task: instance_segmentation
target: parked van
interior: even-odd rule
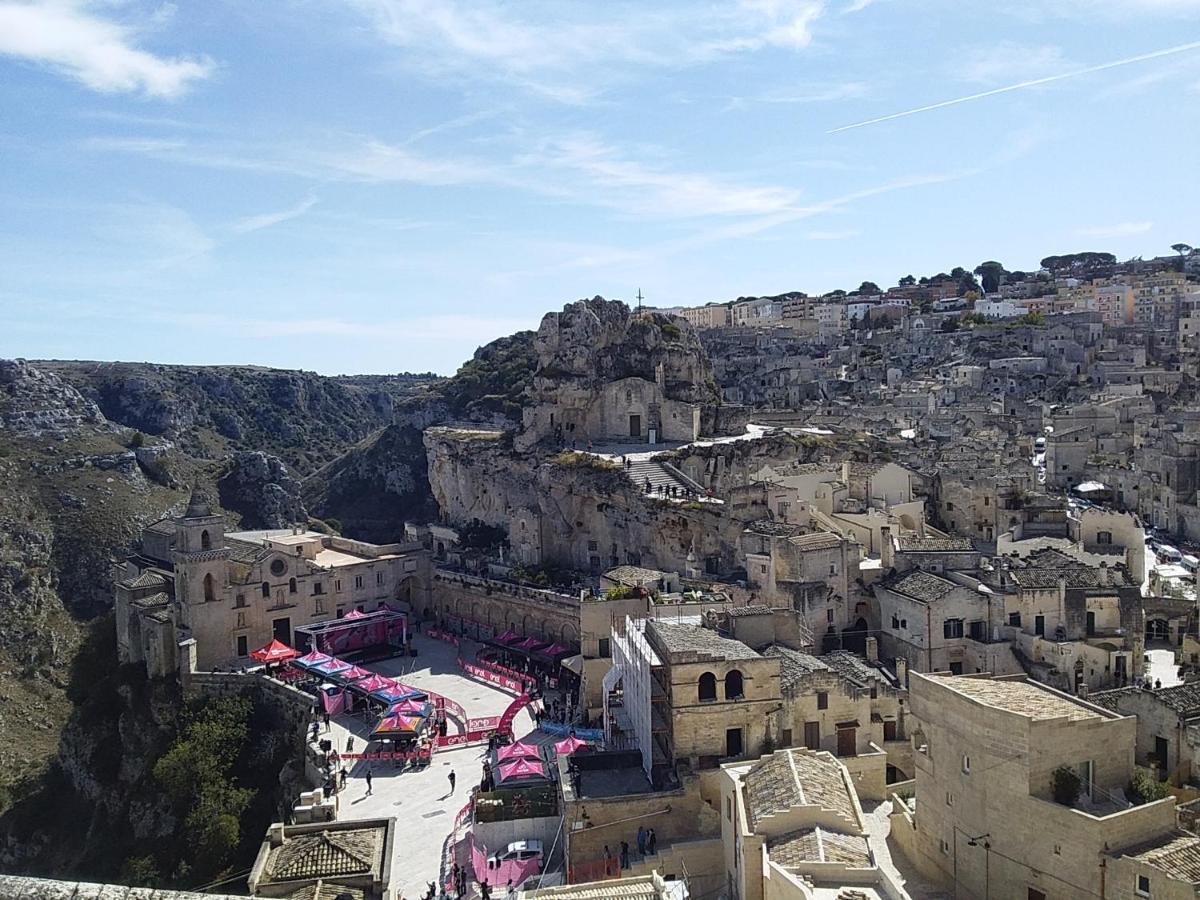
[[[1157,549],[1157,555],[1160,561],[1164,561],[1172,563],[1180,563],[1182,560],[1182,555],[1179,550],[1170,545],[1162,544]]]
[[[1183,567],[1192,573],[1196,573],[1200,568],[1200,558],[1189,554],[1183,554],[1180,562]]]

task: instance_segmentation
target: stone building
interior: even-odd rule
[[[194,492],[183,517],[153,524],[144,532],[140,550],[116,574],[114,590],[119,659],[144,664],[152,676],[176,671],[178,641],[195,639],[200,669],[248,665],[250,652],[276,638],[290,646],[296,644],[296,627],[338,618],[351,610],[370,611],[395,603],[420,613],[429,610],[429,553],[419,544],[375,545],[298,529],[226,534],[223,516],[215,514],[201,493]]]
[[[726,764],[721,771],[722,840],[725,872],[725,895],[733,900],[809,900],[816,897],[876,898],[902,896],[882,887],[882,878],[868,838],[865,818],[850,774],[840,761],[827,752],[785,748],[751,763]]]
[[[392,896],[389,888],[395,839],[396,820],[389,818],[300,825],[271,824],[248,878],[248,886],[252,896],[286,898],[333,898],[344,896],[373,900],[388,900]]]
[[[1121,715],[1137,717],[1136,762],[1140,765],[1155,769],[1160,779],[1169,781],[1178,787],[1192,781],[1200,759],[1200,682],[1193,682],[1155,690],[1129,687],[1090,694],[1090,701]]]
[[[964,897],[1025,898],[1032,900],[1087,896],[1135,896],[1135,859],[1113,864],[1126,854],[1141,857],[1145,846],[1176,837],[1175,798],[1133,806],[1123,796],[1134,770],[1136,721],[1017,676],[1007,678],[912,674],[910,684],[911,711],[919,726],[912,731],[916,777],[915,810],[901,803],[892,814],[891,837],[923,875]],[[1054,799],[1055,771],[1073,772],[1079,784],[1079,795],[1067,805]],[[1128,882],[1119,883],[1112,873],[1128,868]],[[1140,896],[1160,896],[1151,882]]]
[[[781,645],[771,645],[762,655],[780,659],[784,724],[777,739],[780,747],[803,747],[831,752],[859,770],[859,761],[851,758],[874,756],[882,752],[887,754],[886,768],[882,773],[871,761],[863,760],[864,767],[874,775],[883,775],[885,784],[911,778],[911,754],[907,740],[907,693],[892,674],[881,667],[871,665],[856,655],[843,651],[817,656]],[[859,783],[859,795],[883,799],[883,783],[865,785]]]
[[[950,671],[957,674],[977,668],[974,654],[979,648],[970,644],[984,645],[989,641],[994,625],[1001,621],[1004,609],[1003,599],[988,590],[982,590],[958,583],[937,572],[916,569],[887,576],[873,586],[881,622],[880,651],[886,659],[903,659],[908,670],[916,672]]]
[[[625,304],[596,298],[567,305],[560,313],[548,313],[542,320],[535,342],[538,360],[529,404],[523,410],[522,429],[513,442],[518,452],[526,452],[540,443],[585,448],[591,443],[689,442],[700,435],[703,405],[716,402],[716,388],[711,379],[711,365],[692,328],[680,319],[648,311],[631,311]]]

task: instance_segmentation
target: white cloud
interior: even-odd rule
[[[791,207],[798,195],[794,189],[775,186],[753,186],[737,184],[700,173],[678,171],[649,165],[627,157],[618,149],[588,135],[578,135],[549,143],[543,152],[526,160],[540,169],[560,170],[579,177],[578,181],[567,180],[565,188],[568,192],[590,196],[601,203],[644,215],[686,218],[708,216],[754,216],[778,213]]]
[[[786,88],[781,88],[755,98],[757,102],[771,104],[816,104],[861,97],[868,93],[868,85],[858,81],[838,83],[815,83]]]
[[[138,48],[129,28],[87,13],[79,0],[39,0],[35,2],[0,2],[0,54],[45,66],[76,80],[94,90],[109,93],[142,93],[151,97],[170,98],[184,93],[194,81],[208,77],[216,67],[208,57],[163,57]]]
[[[1153,223],[1149,221],[1134,222],[1130,221],[1103,226],[1092,226],[1079,229],[1075,232],[1079,237],[1114,238],[1136,235],[1146,233],[1152,229]]]
[[[270,227],[302,216],[318,202],[315,197],[310,197],[293,206],[283,210],[254,215],[237,220],[230,228],[236,233],[244,234]]]
[[[813,26],[825,12],[826,0],[741,0],[736,4],[718,4],[700,11],[688,4],[658,5],[627,3],[570,6],[545,2],[510,4],[487,0],[345,0],[368,20],[378,37],[404,51],[402,61],[424,77],[448,76],[511,83],[537,95],[573,105],[591,100],[604,83],[627,77],[636,67],[665,68],[691,65],[764,48],[801,49],[811,43]]]

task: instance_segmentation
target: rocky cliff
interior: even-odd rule
[[[221,508],[239,513],[241,517],[241,527],[247,529],[279,529],[307,521],[308,514],[301,496],[301,482],[294,478],[279,458],[260,451],[238,451],[231,457],[217,483]]]
[[[563,386],[600,385],[632,376],[655,382],[661,373],[666,397],[693,403],[716,403],[719,399],[709,359],[694,330],[683,320],[653,311],[632,311],[626,304],[598,297],[567,304],[561,312],[545,314],[536,336],[537,370],[534,382],[535,395],[551,395]]]
[[[148,434],[166,436],[195,458],[215,459],[237,449],[271,452],[303,475],[319,467],[359,440],[392,421],[398,404],[421,396],[440,381],[432,376],[325,377],[309,372],[233,366],[171,366],[142,363],[107,363],[46,361],[35,364],[39,370],[74,385],[110,421]]]

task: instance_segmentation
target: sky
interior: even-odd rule
[[[574,300],[599,295],[666,307],[801,290],[813,293],[999,260],[1012,269],[1033,269],[1045,255],[1087,250],[1151,257],[1180,241],[1200,245],[1200,0],[725,0],[718,2],[479,0],[91,0],[0,0],[0,357],[113,359],[194,364],[256,364],[334,373],[452,372],[480,346]]]

